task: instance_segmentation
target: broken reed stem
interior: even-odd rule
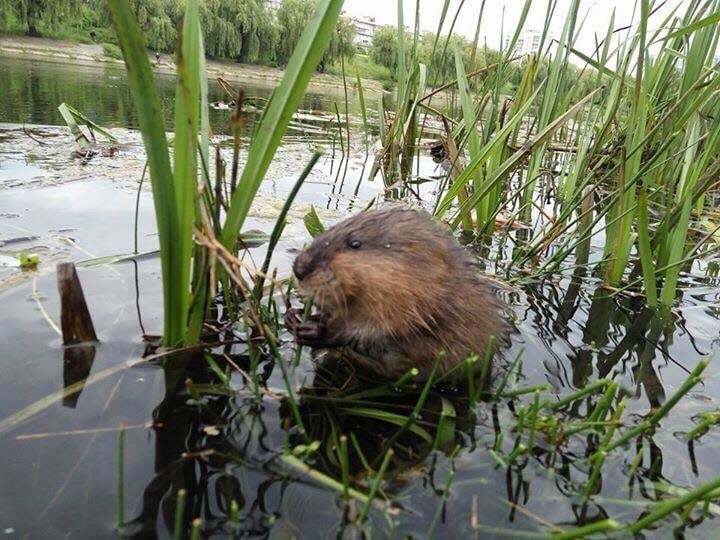
[[[359,518],[359,522],[364,522],[369,512],[371,504],[377,492],[378,491],[384,475],[394,452],[392,448],[388,448],[388,449],[384,456],[383,460],[379,469],[373,480],[367,502],[365,504]]]
[[[392,386],[398,388],[405,386],[406,384],[419,375],[419,370],[413,367],[400,377]]]
[[[297,457],[290,454],[283,454],[278,457],[282,463],[293,470],[307,476],[320,485],[336,492],[342,495],[345,491],[345,487],[341,483],[327,475],[311,467]],[[372,505],[384,512],[397,513],[388,503],[382,501],[376,501],[369,495],[367,495],[353,488],[348,487],[347,493],[350,497],[367,506]]]
[[[183,536],[184,515],[186,495],[187,493],[185,489],[180,489],[177,493],[176,506],[174,520],[173,540],[181,540]]]
[[[491,335],[488,340],[481,368],[478,390],[478,394],[475,398],[476,402],[479,398],[481,393],[489,383],[488,376],[489,378],[491,363],[495,346],[496,339],[494,335]]]
[[[472,408],[476,405],[475,376],[475,365],[479,358],[477,355],[471,355],[465,359],[464,363],[466,371],[467,384],[468,386],[467,390],[469,402],[469,406]]]
[[[499,384],[493,397],[493,401],[498,401],[500,398],[508,382],[511,375],[516,369],[520,362],[523,353],[522,349],[518,354],[515,360],[505,374],[503,378]]]
[[[61,324],[63,339],[63,345],[70,345],[80,343],[97,341],[95,330],[76,269],[74,263],[59,263],[56,268],[58,289],[61,302]]]
[[[420,412],[426,400],[435,378],[435,375],[441,355],[438,355],[435,362],[429,377],[413,409],[399,430],[398,430],[387,440],[383,446],[383,452],[380,452],[376,458],[372,463],[372,467],[376,466],[380,456],[387,455],[387,451],[391,450],[393,445],[417,420]]]
[[[711,481],[699,486],[685,495],[680,497],[655,504],[650,512],[638,520],[634,523],[627,526],[628,531],[635,534],[672,513],[688,504],[694,504],[700,501],[707,495],[720,487],[720,476]]]
[[[583,539],[592,535],[617,529],[621,526],[617,521],[610,519],[606,519],[604,520],[595,522],[570,530],[560,533],[554,533],[549,537],[553,540],[566,540]]]
[[[543,408],[548,410],[555,411],[573,402],[595,393],[600,389],[608,385],[611,381],[606,379],[602,379],[578,391],[573,393],[554,403],[546,403]]]
[[[537,424],[540,407],[539,395],[539,391],[536,390],[534,394],[534,399],[531,410],[531,417],[530,434],[528,442],[528,446],[531,451],[534,446],[535,439],[537,428]]]
[[[339,449],[341,469],[343,488],[343,497],[346,502],[350,499],[349,493],[349,459],[347,439],[347,435],[341,435],[339,441],[340,442]]]
[[[193,520],[192,525],[191,536],[191,540],[200,540],[201,534],[202,520],[199,518],[197,518]]]
[[[504,399],[510,399],[524,395],[533,393],[538,392],[545,392],[551,389],[550,385],[544,384],[539,385],[528,387],[516,389],[503,393],[501,397]]]
[[[686,439],[691,440],[696,439],[708,431],[711,426],[720,422],[720,412],[706,412],[700,414],[700,420],[695,428],[690,431],[686,434]]]
[[[583,494],[587,499],[593,492],[601,471],[602,467],[609,452],[608,447],[611,440],[623,414],[626,404],[625,399],[621,400],[611,418],[610,425],[600,445],[600,449],[590,458],[592,465],[592,469],[584,490]]]
[[[118,436],[117,472],[117,529],[122,528],[125,522],[124,507],[124,445],[125,433],[121,426]]]

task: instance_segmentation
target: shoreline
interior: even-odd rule
[[[89,44],[23,36],[0,36],[0,57],[14,58],[96,68],[113,67],[124,69],[124,61],[105,55],[102,44]],[[252,82],[254,84],[275,87],[280,83],[284,70],[266,66],[242,64],[232,62],[206,59],[206,70],[209,79],[223,78],[234,83]],[[341,76],[319,73],[314,73],[306,90],[311,93],[329,94],[341,96],[345,93]],[[149,52],[148,56],[154,71],[166,75],[175,75],[175,64],[173,55],[161,54],[159,62],[155,62],[154,53]],[[364,94],[381,95],[384,91],[380,82],[372,79],[362,79]],[[348,91],[354,94],[357,90],[355,80],[348,80]]]

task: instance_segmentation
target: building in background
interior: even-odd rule
[[[375,21],[375,17],[365,16],[354,18],[352,18],[356,31],[355,36],[355,44],[362,50],[367,52],[371,46],[375,30],[378,25]]]
[[[542,33],[534,30],[527,30],[522,32],[518,38],[514,51],[514,54],[519,55],[527,55],[540,52],[539,51]],[[507,50],[513,37],[513,34],[505,34],[503,42],[503,48]]]
[[[273,9],[278,9],[280,6],[282,2],[282,0],[267,0],[267,4],[268,3],[270,8]]]

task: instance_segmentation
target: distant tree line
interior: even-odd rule
[[[314,11],[316,0],[283,0],[277,9],[272,9],[266,0],[201,0],[201,22],[204,33],[206,53],[210,58],[231,59],[241,62],[285,66],[302,32]],[[0,32],[57,38],[115,43],[115,37],[111,27],[105,0],[0,0]],[[148,48],[171,54],[176,46],[177,32],[184,9],[184,0],[129,0],[146,37]],[[354,43],[355,27],[349,18],[341,16],[329,45],[319,67],[321,71],[342,57],[351,58],[356,50]]]
[[[460,50],[467,73],[499,61],[502,55],[499,51],[482,45],[473,53],[473,43],[462,35],[454,34],[448,40],[446,35],[441,35],[436,44],[436,34],[429,32],[420,35],[417,46],[417,56],[419,61],[429,67],[428,72],[428,83],[436,86],[456,79],[455,50]],[[395,75],[398,55],[398,32],[396,26],[383,26],[376,29],[369,53],[371,60],[378,65],[388,68],[393,76]],[[573,76],[586,95],[596,87],[595,70],[583,70],[570,64],[567,68],[574,71]],[[520,84],[525,63],[522,58],[511,64],[508,80],[509,90],[516,88]],[[539,67],[537,77],[541,80],[547,76],[548,68],[547,61],[542,61]],[[405,49],[408,58],[411,52],[414,37],[407,32],[405,39]]]

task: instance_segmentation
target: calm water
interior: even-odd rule
[[[12,538],[93,538],[114,536],[118,513],[118,430],[124,424],[124,534],[139,537],[171,537],[178,489],[189,492],[185,515],[203,518],[203,536],[220,538],[230,536],[315,538],[354,533],[340,497],[277,459],[286,448],[301,443],[287,404],[274,395],[286,393],[279,367],[261,357],[258,368],[269,390],[259,406],[240,374],[233,373],[234,394],[215,393],[198,404],[184,394],[165,396],[165,372],[155,363],[126,364],[143,356],[146,346],[141,336],[161,332],[159,262],[150,255],[138,261],[79,269],[100,342],[95,348],[66,350],[46,317],[59,321],[59,302],[52,271],[29,274],[3,292],[0,319],[0,451],[4,457],[0,486],[0,530]],[[432,440],[408,433],[400,441],[404,454],[390,466],[385,491],[402,509],[388,520],[375,510],[370,515],[374,537],[517,537],[523,534],[539,535],[610,517],[626,524],[635,520],[653,503],[720,475],[720,432],[714,428],[693,445],[683,439],[697,413],[720,408],[719,370],[711,363],[707,377],[671,413],[652,436],[636,440],[624,451],[612,453],[603,469],[599,493],[587,504],[576,494],[588,479],[587,455],[599,444],[595,435],[572,436],[558,451],[540,435],[532,452],[509,468],[499,467],[490,450],[510,454],[517,439],[512,430],[520,405],[530,403],[532,396],[469,407],[461,390],[431,393],[422,416]],[[640,299],[611,297],[594,276],[558,276],[507,293],[519,327],[506,358],[524,355],[520,387],[547,384],[560,397],[602,378],[614,378],[628,392],[627,421],[638,419],[674,392],[701,358],[716,355],[720,345],[720,282],[698,266],[683,274],[682,300],[667,321],[643,310]],[[90,161],[83,179],[57,185],[16,183],[0,192],[0,238],[37,237],[2,249],[32,248],[52,260],[79,260],[131,251],[136,179],[102,173]],[[70,70],[57,66],[0,60],[0,83],[9,91],[0,102],[0,122],[59,124],[55,104],[66,100],[104,126],[132,127],[135,122],[122,72]],[[398,426],[360,415],[357,407],[338,400],[359,389],[345,386],[347,373],[331,365],[314,365],[305,354],[294,376],[303,424],[321,446],[308,463],[325,474],[340,478],[332,441],[334,425],[354,434],[368,461],[374,461]],[[362,158],[352,158],[345,187],[334,181],[339,164],[328,159],[300,195],[300,202],[318,204],[326,221],[338,219],[354,201],[353,188],[362,173]],[[308,142],[290,136],[278,157],[277,167],[261,190],[268,201],[281,201],[310,151]],[[18,150],[14,134],[0,139],[2,179],[35,177],[32,167],[48,170],[39,157],[50,149]],[[664,538],[677,534],[700,538],[713,537],[719,508],[711,506],[706,517],[696,510],[684,528],[673,516],[646,536]],[[139,252],[156,248],[151,198],[145,191],[140,197]],[[297,217],[290,224],[273,262],[285,270],[292,254],[307,238]],[[243,343],[213,350],[220,362],[224,352],[245,371],[251,366]],[[406,415],[416,396],[400,396],[372,406]],[[89,375],[105,375],[109,369],[115,373],[85,385],[80,392],[40,401]],[[565,412],[563,419],[583,418],[596,401],[583,399]],[[441,437],[430,423],[449,406],[455,413]],[[1,423],[11,415],[39,401],[46,406],[10,425]],[[217,382],[209,372],[194,368],[190,374],[197,385]],[[247,226],[267,230],[274,221],[256,213]],[[239,524],[228,523],[229,505],[233,499],[239,506]],[[378,193],[376,187],[362,185],[357,204]],[[172,81],[161,80],[164,97],[171,100]],[[311,108],[327,109],[330,101],[318,96]],[[288,358],[294,354],[289,336],[281,333]],[[362,481],[362,465],[353,461],[351,468]],[[17,274],[17,269],[1,269],[0,278]],[[250,253],[256,261],[262,256],[262,247]],[[218,111],[217,123],[228,122]]]
[[[61,103],[66,102],[100,125],[107,127],[137,127],[138,121],[132,102],[130,90],[123,69],[110,66],[101,70],[80,66],[69,67],[65,65],[6,58],[0,58],[0,86],[3,90],[3,98],[0,104],[0,121],[15,123],[65,125],[56,107]],[[175,77],[158,73],[156,77],[169,128],[172,123]],[[315,94],[307,94],[300,108],[323,111],[330,111],[338,98]],[[227,111],[211,109],[210,115],[214,131],[220,133],[230,133],[230,116]],[[212,103],[230,100],[216,81],[210,81],[208,99]],[[268,98],[273,88],[245,84],[247,97]]]

